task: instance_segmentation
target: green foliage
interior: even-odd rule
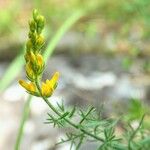
[[[141,104],[140,100],[136,99],[131,99],[129,106],[128,113],[130,114],[129,119],[129,120],[133,120],[141,118],[143,115],[144,114],[146,113],[146,107],[144,107],[142,103]]]
[[[124,117],[124,121],[130,123],[128,124],[135,122],[136,122],[145,114],[146,114],[145,121],[144,119],[143,125],[145,129],[149,130],[150,128],[150,123],[149,119],[150,115],[150,111],[147,105],[142,102],[141,100],[137,99],[131,99],[129,102],[129,107],[128,105],[127,113]]]
[[[99,116],[95,108],[91,106],[88,107],[87,110],[75,109],[75,107],[70,110],[71,109],[65,108],[66,107],[62,104],[56,104],[58,105],[58,109],[56,108],[60,115],[60,116],[48,114],[49,117],[48,118],[46,123],[49,123],[54,125],[54,127],[62,127],[60,128],[66,127],[64,128],[68,127],[68,129],[72,123],[76,130],[74,130],[66,131],[66,137],[65,139],[61,139],[61,141],[55,145],[61,144],[67,142],[71,141],[71,144],[70,149],[74,143],[75,146],[76,144],[76,149],[79,149],[82,144],[88,140],[93,141],[98,141],[104,144],[100,144],[100,147],[97,149],[104,149],[110,147],[110,148],[115,146],[113,145],[117,145],[118,141],[119,141],[114,134],[114,128],[117,122],[111,119],[104,119]],[[67,122],[70,120],[71,124]]]
[[[143,115],[144,114],[148,113],[148,107],[143,104],[139,99],[131,99],[129,102],[129,106],[127,112],[128,110],[128,113],[126,117],[124,117],[128,120],[126,121],[131,121],[135,120],[140,119]]]
[[[143,123],[144,115],[143,115],[141,120],[137,128],[134,130],[130,124],[129,124],[131,128],[131,132],[130,129],[129,131],[127,127],[127,135],[126,138],[127,136],[128,145],[128,149],[131,150],[134,148],[137,148],[137,143],[132,140],[134,139],[136,134],[141,127],[142,123]]]
[[[136,149],[143,150],[147,150],[148,146],[150,145],[149,142],[149,131],[144,128],[143,124],[145,115],[142,114],[139,121],[137,121],[138,126],[133,128],[129,121],[124,122],[124,131],[122,135],[118,136],[116,133],[116,128],[118,127],[119,121],[121,124],[122,120],[120,118],[120,120],[108,118],[102,118],[100,114],[99,116],[95,108],[91,106],[84,110],[72,108],[71,110],[67,108],[61,103],[62,104],[57,104],[57,108],[53,107],[55,114],[48,114],[48,118],[47,119],[46,124],[53,124],[54,127],[63,128],[68,128],[70,129],[65,131],[66,135],[66,137],[61,139],[56,145],[62,144],[66,142],[70,142],[70,149],[72,149],[72,146],[75,145],[77,150],[81,147],[84,142],[88,141],[95,142],[99,142],[99,147],[97,147],[97,150],[138,150]],[[135,101],[134,101],[132,105],[137,106],[139,111],[141,109],[141,105]],[[48,104],[51,109],[51,104],[45,99]],[[73,113],[70,118],[70,113],[72,113],[73,111]],[[72,129],[69,128],[72,127]]]

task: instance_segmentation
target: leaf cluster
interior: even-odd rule
[[[66,142],[70,142],[70,150],[75,146],[76,150],[80,149],[81,145],[87,142],[87,141],[91,142],[95,142],[98,143],[97,150],[147,150],[148,146],[150,146],[149,141],[150,143],[150,137],[146,131],[143,127],[144,116],[143,114],[142,118],[139,123],[137,128],[133,128],[132,125],[127,122],[126,124],[123,124],[122,131],[123,129],[123,133],[120,137],[116,132],[116,128],[122,123],[120,119],[103,118],[97,111],[94,107],[90,106],[85,110],[76,108],[77,107],[70,108],[66,108],[63,103],[59,104],[58,102],[57,105],[57,110],[61,115],[62,116],[54,115],[48,113],[48,117],[46,123],[49,124],[53,124],[54,127],[63,128],[68,129],[65,132],[66,136],[61,139],[56,145],[62,144]],[[68,121],[69,119],[72,124],[68,124],[67,119]]]

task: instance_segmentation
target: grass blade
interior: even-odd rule
[[[19,150],[20,148],[21,141],[23,136],[24,127],[25,123],[28,118],[30,110],[30,105],[32,97],[31,95],[30,95],[27,100],[24,106],[24,108],[21,120],[19,129],[17,137],[15,146],[15,150]]]
[[[52,42],[49,42],[48,46],[44,54],[45,61],[47,62],[47,61],[49,57],[52,53],[55,48],[60,40],[63,36],[70,28],[76,21],[84,15],[85,14],[81,11],[77,11],[79,12],[75,12],[71,17],[70,15],[69,19],[67,19],[57,32],[51,41]]]
[[[20,72],[22,70],[22,66],[24,65],[23,55],[22,53],[18,55],[13,61],[4,74],[1,80],[0,81],[0,90],[1,92],[6,89],[9,85],[16,77]]]

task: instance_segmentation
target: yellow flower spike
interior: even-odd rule
[[[48,97],[50,97],[53,93],[57,85],[58,80],[59,76],[59,72],[56,72],[51,79],[52,80],[48,80],[48,78],[45,83],[42,83],[41,91],[43,96]]]
[[[34,83],[33,82],[27,83],[27,82],[23,80],[19,80],[19,84],[29,92],[33,93],[36,92],[36,87]]]

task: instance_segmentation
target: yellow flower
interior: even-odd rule
[[[27,82],[23,80],[19,80],[19,84],[23,87],[29,92],[32,93],[36,92],[36,87],[34,83],[33,82],[27,83]]]
[[[45,83],[42,83],[41,91],[43,96],[48,97],[50,97],[53,93],[57,86],[57,84],[59,77],[59,72],[55,72],[55,73],[50,80],[47,79]]]

